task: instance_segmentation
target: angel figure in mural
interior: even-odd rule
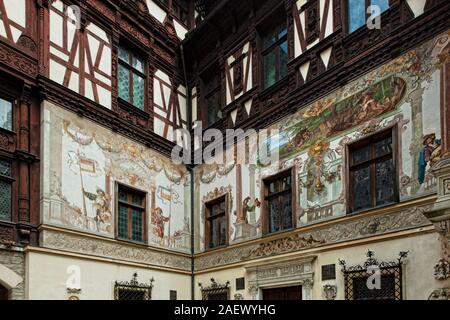
[[[163,215],[163,210],[159,207],[152,210],[152,223],[155,227],[156,234],[162,239],[164,238],[165,234],[165,225],[166,223],[170,223],[171,216],[170,215],[167,217]]]
[[[418,179],[420,184],[423,184],[425,181],[425,177],[427,166],[432,166],[441,159],[441,155],[442,151],[441,146],[441,139],[436,139],[436,135],[434,134],[428,134],[423,137],[423,148],[419,156],[419,171],[418,175],[419,175]]]
[[[86,191],[84,193],[86,197],[90,200],[94,202],[93,205],[96,215],[94,219],[96,223],[97,231],[100,232],[100,223],[105,223],[109,221],[111,216],[110,210],[111,196],[107,194],[101,189],[97,187],[96,194],[90,193]]]

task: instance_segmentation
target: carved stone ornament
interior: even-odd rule
[[[431,293],[431,294],[428,299],[429,300],[450,300],[450,288],[440,288],[442,289],[437,289]]]
[[[234,300],[244,300],[244,298],[242,294],[238,293],[234,295]]]
[[[450,264],[447,260],[443,259],[442,259],[435,265],[434,270],[434,275],[436,280],[444,280],[450,278]]]
[[[328,284],[323,286],[324,294],[326,300],[335,300],[337,293],[337,287],[336,285],[332,285]]]

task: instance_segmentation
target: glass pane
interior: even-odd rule
[[[121,190],[119,190],[119,200],[123,201],[128,202],[127,193],[125,191]]]
[[[7,176],[11,177],[11,163],[7,161],[1,160],[0,161],[0,175]]]
[[[123,66],[119,64],[118,81],[118,83],[119,97],[128,102],[130,102],[130,96],[129,92],[130,86],[130,79],[129,70]]]
[[[278,192],[278,186],[277,182],[271,182],[269,185],[269,194],[272,194]]]
[[[220,246],[224,246],[226,243],[227,228],[226,227],[226,219],[227,218],[223,217],[221,218],[220,219]]]
[[[279,207],[278,198],[269,200],[269,229],[270,233],[280,231],[280,226],[281,224],[279,211]]]
[[[276,50],[272,50],[272,51],[265,55],[263,59],[264,59],[264,87],[267,88],[271,86],[277,81],[276,74]]]
[[[292,228],[292,196],[293,195],[290,194],[286,195],[282,198],[283,212],[282,211],[283,217],[283,229],[288,229]]]
[[[142,110],[144,109],[144,98],[145,94],[144,92],[145,84],[145,80],[141,77],[135,74],[133,74],[133,105]]]
[[[380,7],[380,12],[383,12],[389,9],[389,0],[371,0],[371,4],[372,6],[376,6]]]
[[[215,123],[221,118],[221,114],[219,106],[219,95],[216,93],[207,98],[207,103],[208,107],[207,112],[208,110],[207,119],[207,126],[211,125]]]
[[[376,164],[376,205],[378,206],[387,204],[391,203],[395,201],[395,186],[394,182],[395,172],[393,160],[389,158],[389,160]]]
[[[12,103],[8,101],[1,99],[0,100],[0,127],[11,131],[12,129]]]
[[[4,181],[0,181],[0,220],[11,221],[11,184],[7,182]]]
[[[365,167],[360,169],[353,172],[353,202],[354,204],[353,211],[357,211],[365,209],[372,207],[372,203],[370,194],[370,172],[369,167]]]
[[[283,177],[282,184],[282,190],[286,190],[291,188],[291,176],[289,176],[284,178]]]
[[[361,163],[370,159],[370,147],[368,146],[365,147],[354,151],[352,151],[352,164],[354,165],[360,163]]]
[[[375,153],[376,157],[377,157],[392,153],[392,137],[390,137],[376,143],[375,146]]]
[[[134,57],[133,56],[132,62],[132,66],[138,71],[142,73],[144,73],[145,72],[144,67],[144,63],[141,59]]]
[[[348,15],[349,33],[353,32],[358,29],[366,23],[366,13],[365,0],[348,0]]]
[[[138,195],[133,195],[133,198],[132,203],[136,205],[142,206],[142,197]]]
[[[276,42],[276,36],[274,32],[272,31],[268,33],[263,37],[263,49],[265,49],[269,47]]]
[[[221,202],[220,205],[220,210],[221,212],[225,212],[225,202]]]
[[[216,219],[214,219],[210,221],[210,243],[209,247],[212,248],[217,247],[218,226],[218,220]]]
[[[119,59],[127,63],[128,65],[129,63],[129,55],[128,51],[120,47],[119,48],[118,55]]]
[[[141,241],[143,240],[142,233],[142,212],[139,210],[133,210],[132,221],[132,240],[137,241]]]
[[[118,228],[118,237],[124,239],[128,239],[128,212],[127,208],[123,206],[119,206]]]
[[[284,78],[288,73],[288,69],[287,65],[288,61],[288,45],[287,41],[285,42],[283,42],[280,46],[280,79]]]

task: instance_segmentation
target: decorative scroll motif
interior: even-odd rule
[[[132,278],[130,281],[126,281],[122,282],[116,281],[114,291],[115,300],[151,300],[151,295],[153,286],[154,278],[151,278],[149,284],[143,283],[139,283],[137,279],[138,275],[137,273],[134,273]]]
[[[387,299],[402,300],[402,266],[408,255],[408,252],[400,251],[398,261],[378,262],[373,251],[369,250],[367,254],[368,259],[361,265],[356,265],[347,267],[345,260],[339,259],[339,263],[342,267],[342,272],[344,273],[345,291],[345,296],[346,300],[364,299],[362,300],[371,299]],[[368,268],[376,266],[380,269],[381,277],[393,277],[394,282],[393,287],[388,287],[377,290],[378,296],[361,296],[361,293],[355,292],[357,280],[365,282],[373,274],[368,272]]]
[[[210,279],[211,282],[210,286],[204,287],[202,283],[198,283],[198,285],[201,289],[202,295],[202,300],[229,300],[230,292],[230,282],[228,281],[224,284],[220,284],[213,278]]]
[[[321,229],[314,230],[310,232],[297,234],[299,238],[307,238],[311,236],[318,241],[322,241],[322,243],[315,243],[313,247],[319,247],[324,244],[331,244],[345,242],[388,233],[426,226],[431,224],[423,214],[425,212],[430,210],[431,205],[419,207],[412,207],[399,212],[389,213],[374,217],[368,217],[353,221],[342,223],[337,223]],[[245,261],[252,259],[250,256],[251,252],[260,252],[264,253],[265,251],[259,248],[259,245],[244,245],[218,253],[214,253],[202,257],[198,257],[195,264],[196,270],[202,270],[214,267]],[[284,253],[302,250],[303,248],[298,249],[294,246],[286,246],[278,253]],[[268,253],[271,254],[275,251],[269,250]]]
[[[200,177],[200,181],[205,184],[209,184],[213,182],[217,177],[221,177],[226,176],[235,168],[236,164],[234,161],[233,162],[228,164],[222,165],[215,164],[211,165],[203,165],[201,170],[198,173]]]
[[[298,250],[302,249],[311,248],[326,243],[322,240],[317,240],[312,237],[313,236],[305,237],[298,234],[293,236],[288,237],[274,240],[269,242],[260,244],[258,248],[253,250],[249,253],[248,258],[254,258],[265,257],[284,253]]]
[[[37,63],[19,54],[14,50],[7,47],[3,44],[0,44],[0,62],[13,68],[31,77],[36,77],[38,72],[38,68]]]
[[[450,300],[450,288],[440,288],[442,289],[437,289],[431,293],[431,294],[428,299],[429,300]]]
[[[131,246],[125,248],[124,244],[118,244],[105,240],[99,240],[83,236],[73,235],[47,230],[43,232],[43,246],[45,247],[77,253],[136,262],[148,264],[156,266],[172,268],[190,272],[191,268],[191,260],[190,258],[172,254],[154,251],[144,248],[139,248]]]

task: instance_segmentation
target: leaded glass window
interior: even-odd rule
[[[293,221],[292,194],[293,190],[292,183],[292,172],[289,170],[277,176],[265,180],[265,198],[267,214],[267,224],[265,232],[268,233],[273,233],[293,228]]]
[[[0,160],[0,220],[7,221],[11,221],[12,217],[11,213],[12,211],[11,205],[12,193],[12,180],[11,163],[4,160]]]
[[[205,103],[206,108],[205,117],[206,126],[211,126],[222,118],[220,98],[220,82],[219,77],[220,75],[217,69],[217,72],[211,71],[203,76],[203,83]]]
[[[212,249],[226,245],[227,237],[227,214],[226,195],[220,198],[206,204],[206,215],[207,213],[206,226],[207,234],[208,248]]]
[[[264,88],[268,88],[277,82],[287,76],[288,49],[287,34],[287,26],[286,21],[282,21],[268,31],[262,34],[262,49],[263,71],[263,80]]]
[[[123,186],[119,186],[118,189],[118,239],[129,240],[137,242],[145,242],[145,216],[146,210],[145,206],[146,194],[127,188]]]
[[[350,161],[349,180],[349,189],[350,211],[355,212],[386,205],[396,202],[398,197],[397,192],[394,146],[392,134],[392,129],[349,146]]]
[[[119,59],[118,76],[118,85],[119,97],[123,100],[133,105],[143,111],[145,107],[145,64],[142,59],[131,52],[121,47],[120,46],[118,55]]]
[[[381,13],[389,9],[389,0],[348,0],[347,4],[348,10],[348,24],[349,34],[355,31],[366,24],[367,20],[372,16],[372,12],[369,9],[370,6],[375,6],[379,7]]]
[[[5,100],[0,98],[0,127],[4,129],[12,131],[12,117],[13,107],[12,102]]]

